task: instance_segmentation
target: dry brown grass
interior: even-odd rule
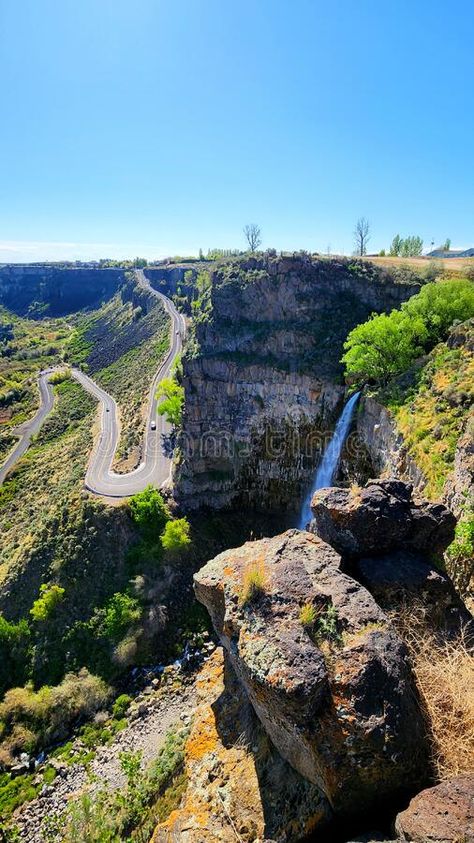
[[[397,624],[409,648],[413,670],[429,722],[433,761],[439,780],[474,771],[474,657],[468,645],[467,635],[463,632],[455,639],[437,636],[428,630],[414,610],[398,613]]]
[[[457,258],[435,259],[429,258],[425,256],[405,258],[406,257],[394,257],[388,256],[368,256],[364,259],[379,265],[391,267],[408,266],[415,268],[422,268],[428,266],[433,260],[442,267],[446,273],[462,274],[474,266],[474,259],[470,258]]]

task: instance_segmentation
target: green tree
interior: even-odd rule
[[[140,619],[142,612],[141,608],[137,599],[125,593],[116,592],[107,602],[103,611],[103,619],[101,625],[101,629],[104,635],[113,640],[117,640],[135,623]]]
[[[402,250],[403,240],[398,233],[393,239],[390,248],[390,256],[400,256]]]
[[[130,498],[129,504],[132,517],[134,521],[143,533],[145,537],[152,539],[157,538],[163,530],[166,523],[170,518],[170,513],[160,493],[155,488],[150,485],[141,492],[136,494]]]
[[[419,256],[422,254],[423,246],[423,240],[418,236],[409,236],[401,241],[401,250],[400,254],[405,257],[410,257]]]
[[[181,518],[168,521],[161,536],[162,545],[165,550],[173,554],[177,554],[181,551],[188,547],[191,541],[190,536],[190,526],[186,518]]]
[[[374,315],[366,322],[352,329],[344,346],[345,353],[342,359],[346,367],[346,376],[349,381],[359,385],[369,381],[386,384],[391,377],[406,369],[417,353],[419,336],[423,331],[423,323],[412,324],[400,311],[392,311],[391,314]]]
[[[165,416],[166,420],[174,427],[180,427],[182,419],[182,412],[184,401],[184,389],[174,378],[165,378],[160,383],[157,390],[156,396],[158,400],[162,399],[158,407],[158,413]]]
[[[424,346],[427,351],[438,342],[444,339],[455,320],[464,321],[474,316],[474,284],[466,279],[451,279],[427,284],[414,296],[402,305],[402,313],[412,319],[422,319],[425,329],[425,337]]]
[[[345,353],[342,359],[346,367],[346,378],[359,386],[368,381],[384,384],[393,376],[407,369],[423,351],[428,351],[445,338],[451,325],[457,320],[464,321],[474,316],[474,285],[467,278],[426,284],[419,293],[403,304],[400,310],[394,310],[389,314],[374,315],[366,322],[351,330],[344,346]]]
[[[449,253],[451,246],[451,239],[447,237],[442,247],[444,251],[448,251]]]

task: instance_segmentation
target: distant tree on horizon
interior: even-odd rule
[[[442,247],[444,251],[450,251],[451,243],[451,239],[447,237]]]
[[[412,235],[405,238],[403,238],[398,233],[393,239],[390,248],[390,255],[392,256],[413,257],[422,255],[423,245],[423,241],[421,237]]]
[[[364,217],[360,217],[357,221],[354,231],[354,236],[356,248],[356,254],[362,256],[367,253],[367,245],[370,239],[370,225],[368,220]]]
[[[244,225],[243,232],[248,244],[249,249],[251,252],[255,252],[261,244],[262,241],[261,236],[261,231],[260,227],[256,223]]]

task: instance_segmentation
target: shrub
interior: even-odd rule
[[[140,619],[142,611],[139,603],[137,599],[125,593],[117,592],[108,600],[104,608],[104,613],[101,625],[101,630],[104,635],[112,640],[116,640],[135,623]]]
[[[331,603],[329,603],[325,610],[319,614],[316,631],[317,637],[336,643],[340,640],[339,623],[338,615],[336,607]]]
[[[134,521],[146,537],[150,539],[159,537],[166,523],[170,518],[170,513],[160,493],[153,486],[148,486],[141,492],[131,497],[129,505],[132,517]]]
[[[57,606],[64,599],[65,589],[57,585],[52,585],[42,584],[40,588],[40,596],[33,604],[30,614],[35,621],[46,621],[52,614]]]
[[[474,570],[474,512],[472,510],[463,515],[456,526],[455,536],[454,540],[447,550],[445,556],[446,567],[451,578],[459,591],[464,598],[469,597],[469,589],[472,582]]]
[[[265,572],[263,562],[257,562],[250,565],[244,570],[242,578],[242,584],[240,596],[240,606],[246,606],[258,597],[265,593],[267,585]]]
[[[49,382],[53,385],[58,385],[62,383],[67,380],[70,380],[72,376],[71,373],[71,367],[66,368],[52,373],[49,378]]]
[[[117,719],[120,719],[124,717],[132,700],[130,696],[126,694],[121,694],[115,701],[112,709],[113,717]]]
[[[30,652],[30,630],[26,620],[21,620],[17,624],[9,622],[0,613],[0,695],[13,684],[22,684],[25,680],[27,673]]]
[[[0,718],[5,724],[7,748],[11,740],[11,750],[15,749],[14,744],[21,737],[18,727],[26,730],[26,739],[24,731],[22,738],[28,741],[31,749],[47,745],[50,741],[66,735],[68,730],[76,720],[90,716],[105,706],[110,694],[110,690],[103,680],[83,669],[77,674],[67,674],[61,683],[54,687],[44,686],[37,691],[28,686],[23,688],[13,688],[6,692],[3,702],[0,706]]]
[[[190,526],[186,518],[171,520],[166,523],[165,528],[161,536],[162,547],[171,554],[177,554],[190,545],[191,541],[189,534],[190,532]]]
[[[317,617],[317,613],[315,608],[312,603],[307,603],[302,606],[299,614],[299,618],[300,622],[304,628],[308,629],[312,629],[314,627]]]

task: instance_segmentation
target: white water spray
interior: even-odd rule
[[[351,423],[355,406],[359,397],[360,393],[356,392],[349,400],[346,404],[337,422],[332,438],[324,452],[322,459],[316,473],[313,484],[303,503],[299,525],[299,529],[305,529],[312,516],[310,505],[314,493],[319,489],[331,486],[337,469],[342,451]]]

